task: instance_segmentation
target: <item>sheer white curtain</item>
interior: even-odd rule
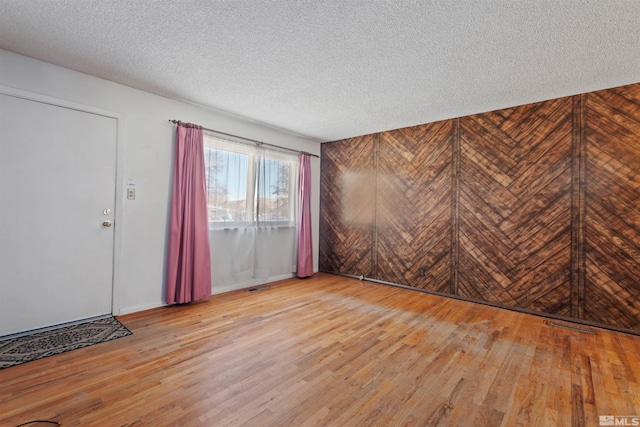
[[[298,166],[297,156],[250,145],[209,134],[204,135],[209,221],[209,232],[212,278],[212,293],[218,293],[289,277],[296,271],[296,237],[297,187]]]

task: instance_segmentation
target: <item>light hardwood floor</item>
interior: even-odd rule
[[[161,308],[119,317],[134,335],[0,371],[0,426],[12,426],[34,419],[59,420],[63,426],[401,426],[598,426],[600,415],[640,415],[640,337],[582,326],[595,332],[591,334],[551,325],[545,318],[327,274],[318,274],[307,280],[285,280],[259,292],[236,291],[187,306]]]

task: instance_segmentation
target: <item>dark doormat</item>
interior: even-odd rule
[[[44,331],[37,331],[27,335],[0,340],[0,369],[6,368],[49,356],[127,336],[132,334],[126,327],[113,317],[106,317]]]

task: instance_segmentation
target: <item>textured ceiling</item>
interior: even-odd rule
[[[441,1],[379,0],[236,0],[0,0],[0,48],[174,99],[219,110],[320,141],[333,140],[481,112],[640,81],[640,0],[445,0]]]

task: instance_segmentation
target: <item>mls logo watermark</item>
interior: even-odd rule
[[[599,416],[599,426],[640,426],[640,416],[623,416],[605,415],[603,416]]]

